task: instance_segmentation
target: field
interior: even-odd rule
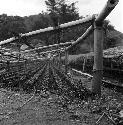
[[[20,89],[18,92],[16,92],[10,89],[6,90],[6,89],[1,88],[0,95],[0,125],[82,125],[95,125],[96,122],[101,122],[101,124],[114,124],[114,122],[122,122],[122,117],[121,113],[123,108],[123,96],[122,94],[117,92],[113,89],[109,89],[102,86],[102,95],[100,99],[93,100],[92,101],[91,96],[87,96],[89,91],[90,90],[83,89],[86,88],[91,89],[91,79],[72,72],[73,71],[69,71],[73,75],[63,76],[65,75],[54,67],[53,69],[52,63],[47,65],[47,67],[44,71],[38,71],[36,76],[35,74],[34,77],[37,77],[37,84],[40,83],[41,78],[43,80],[42,84],[44,89],[40,90],[40,92],[35,92],[35,88],[32,92],[27,93]],[[68,79],[72,79],[71,84],[74,88],[71,87]],[[44,72],[42,76],[38,75],[38,74],[42,72]],[[36,83],[32,83],[36,88]],[[79,81],[81,78],[81,82]],[[73,92],[76,91],[76,93]],[[57,87],[56,85],[57,82]],[[121,118],[120,120],[118,119]]]
[[[83,70],[83,61],[84,59],[82,54],[78,55],[70,55],[69,58],[69,70],[67,76],[64,71],[64,66],[59,70],[58,65],[51,60],[41,60],[29,62],[26,64],[22,62],[18,63],[12,63],[8,69],[3,68],[6,65],[1,66],[2,69],[0,75],[0,81],[1,85],[0,94],[0,125],[82,125],[90,125],[101,124],[105,125],[110,124],[115,124],[119,125],[123,123],[123,95],[122,91],[117,91],[116,87],[111,87],[113,86],[103,84],[101,90],[102,94],[100,98],[93,99],[91,91],[91,78],[80,73],[73,71],[72,67],[78,69]],[[89,70],[91,71],[93,67],[93,57],[92,59],[93,52],[87,55],[83,55],[88,58],[85,65],[85,72]],[[108,79],[104,78],[110,81],[110,83],[118,83],[122,84],[122,81],[120,82],[116,80],[109,78],[108,74]],[[110,67],[111,60],[108,60],[109,62],[105,64]],[[116,64],[117,63],[113,63],[113,67],[118,68]],[[64,56],[62,57],[62,61],[64,65]],[[112,54],[109,52],[105,52],[109,55]],[[112,58],[116,60],[118,58]]]

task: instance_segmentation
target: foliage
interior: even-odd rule
[[[13,33],[22,33],[26,32],[26,30],[23,20],[24,19],[18,16],[8,16],[4,14],[2,15],[0,15],[0,21],[1,19],[0,28],[0,32],[1,30],[0,35],[0,40],[3,40],[13,36]]]
[[[79,14],[76,7],[75,6],[76,2],[70,3],[72,4],[68,4],[64,1],[66,0],[49,0],[45,1],[46,4],[48,9],[47,9],[52,20],[54,25],[52,26],[57,26],[59,24],[65,23],[71,21],[79,19]]]

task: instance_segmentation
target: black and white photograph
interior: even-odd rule
[[[0,125],[123,125],[123,0],[0,0]]]

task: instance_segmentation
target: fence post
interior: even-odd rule
[[[6,68],[9,73],[10,70],[10,63],[7,59],[7,68]]]
[[[59,50],[59,70],[61,67],[61,52]]]
[[[26,75],[27,67],[27,63],[25,59],[24,64],[25,69],[25,73]]]
[[[103,23],[100,25],[96,25],[98,24],[94,23],[94,61],[93,72],[92,87],[92,92],[95,94],[99,96],[101,95],[101,88],[103,73],[103,48],[104,36],[104,32]]]
[[[85,71],[85,67],[86,61],[86,57],[84,57],[83,68],[83,73]]]
[[[67,74],[68,70],[68,49],[67,51],[65,47],[65,74]]]

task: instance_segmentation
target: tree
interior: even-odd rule
[[[79,18],[79,14],[76,7],[75,6],[76,2],[74,2],[70,4],[65,3],[65,0],[49,0],[45,1],[45,2],[47,6],[47,9],[51,18],[55,27],[56,25],[57,27],[58,23],[62,24],[60,23],[64,23],[75,20]]]
[[[60,16],[60,20],[61,22],[59,23],[64,23],[79,19],[79,14],[76,7],[75,6],[76,3],[71,3],[70,5],[66,4],[63,4],[62,3],[61,8],[59,12]]]
[[[60,10],[60,5],[61,5],[65,3],[65,0],[48,0],[46,1],[45,2],[46,6],[47,4],[47,9],[49,13],[53,12],[57,13],[58,11],[59,8]]]

